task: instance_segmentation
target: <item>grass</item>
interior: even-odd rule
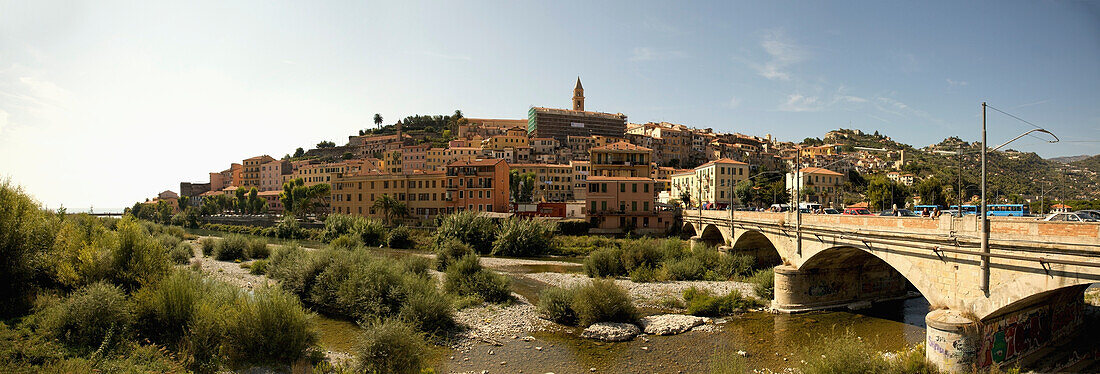
[[[772,300],[774,297],[774,270],[770,268],[756,271],[747,281],[753,284],[757,298],[763,301]]]
[[[509,279],[488,269],[482,267],[476,255],[469,255],[458,260],[446,269],[443,286],[448,293],[460,296],[477,296],[488,302],[503,302],[511,300],[510,284]]]
[[[847,333],[824,339],[806,350],[806,359],[800,371],[805,374],[864,373],[897,373],[928,374],[939,373],[934,365],[927,361],[924,356],[923,345],[911,349],[896,353],[895,357],[889,358],[871,347],[868,343],[848,331]]]
[[[734,290],[726,295],[720,296],[715,296],[706,290],[692,287],[684,291],[683,296],[687,309],[688,314],[699,316],[705,316],[714,317],[730,315],[752,308],[760,306],[759,302],[750,298],[743,297],[739,291]]]
[[[380,322],[372,322],[366,326],[356,349],[357,357],[357,363],[356,368],[358,372],[373,373],[415,374],[420,372],[425,366],[428,353],[428,348],[421,334],[407,324],[396,320],[387,320]]]
[[[596,322],[615,322],[634,323],[638,317],[638,312],[626,290],[609,280],[595,279],[588,283],[570,288],[549,288],[540,293],[539,312],[541,316],[557,323],[571,325],[575,323],[582,327],[586,327]]]

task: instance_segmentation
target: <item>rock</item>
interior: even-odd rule
[[[667,314],[665,315],[648,316],[641,319],[640,323],[645,333],[656,335],[673,335],[682,333],[705,323],[705,318],[679,314]]]
[[[613,342],[617,342],[630,340],[640,333],[640,329],[636,326],[632,324],[626,323],[599,322],[592,325],[587,328],[582,332],[581,337],[591,339]]]
[[[747,357],[748,356],[747,352],[746,352],[742,350],[738,350],[736,353],[741,356],[743,357]]]

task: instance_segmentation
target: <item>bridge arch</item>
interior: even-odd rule
[[[776,294],[776,307],[782,310],[795,311],[858,305],[868,306],[873,302],[907,298],[913,287],[935,305],[938,295],[936,286],[904,256],[882,255],[853,246],[840,245],[822,247],[806,255],[798,266],[784,265],[776,268],[776,290],[782,284],[789,292]]]
[[[753,230],[747,230],[738,235],[731,242],[730,254],[737,254],[750,255],[755,257],[757,262],[756,267],[760,268],[767,267],[771,267],[782,264],[784,260],[778,249],[771,240],[766,235],[761,232]]]
[[[699,235],[699,241],[708,246],[717,247],[726,244],[726,239],[718,226],[713,224],[705,224]]]
[[[685,240],[689,239],[697,235],[697,231],[695,225],[695,224],[688,222],[684,222],[682,227],[680,231],[680,237]]]

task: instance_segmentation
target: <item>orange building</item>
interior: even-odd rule
[[[480,159],[471,161],[457,161],[446,165],[446,191],[448,212],[462,211],[467,210],[489,212],[507,212],[509,199],[509,166],[504,160],[496,159]]]
[[[651,177],[652,150],[623,141],[603,146],[592,148],[590,158],[591,176],[642,177]]]
[[[588,189],[586,196],[586,213],[595,233],[619,233],[631,230],[642,233],[663,233],[668,229],[672,218],[669,214],[659,214],[656,208],[657,189],[652,178],[643,177],[589,176],[587,181]]]
[[[267,155],[261,155],[243,160],[242,181],[241,187],[261,189],[261,165],[275,161],[275,159]]]
[[[384,212],[374,209],[374,203],[383,196],[390,196],[406,205],[409,210],[409,216],[421,220],[431,219],[444,212],[446,193],[444,171],[430,172],[415,171],[408,174],[394,174],[375,172],[370,172],[353,175],[338,175],[332,182],[331,204],[333,212],[384,219]]]

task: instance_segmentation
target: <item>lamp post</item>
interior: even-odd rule
[[[990,151],[995,151],[1018,139],[1035,132],[1041,132],[1051,136],[1055,139],[1047,142],[1052,143],[1058,142],[1059,138],[1051,132],[1041,128],[1037,128],[1029,130],[1009,140],[994,148],[988,148],[987,144],[986,127],[986,111],[987,103],[982,102],[982,139],[981,162],[981,195],[979,211],[981,232],[980,235],[982,256],[981,257],[981,267],[982,271],[981,282],[981,290],[988,295],[989,291],[990,270],[989,225],[986,202],[987,153]]]

